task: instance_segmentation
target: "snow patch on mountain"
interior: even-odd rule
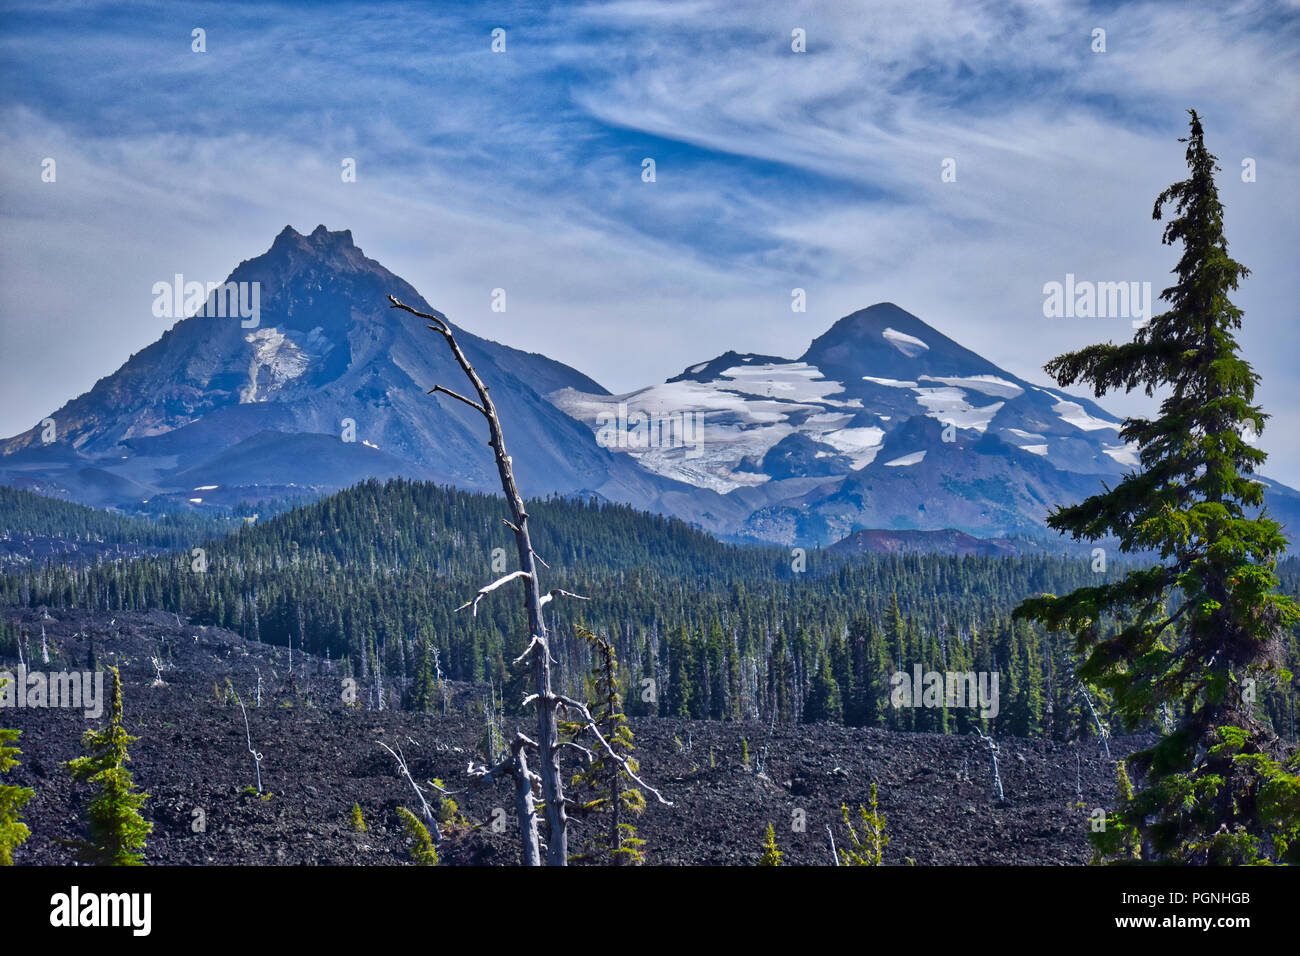
[[[826,482],[827,508],[842,507],[829,488],[883,462],[892,477],[909,467],[916,476],[947,466],[932,427],[899,434],[911,419],[926,419],[982,436],[993,429],[1001,443],[1043,460],[1063,474],[1107,473],[1134,464],[1133,450],[1110,437],[1120,427],[1083,399],[1032,384],[962,351],[918,322],[915,326],[893,321],[889,328],[864,322],[844,324],[840,341],[828,332],[799,360],[734,353],[687,367],[686,377],[621,395],[599,395],[563,389],[548,396],[557,407],[594,430],[601,445],[614,454],[628,454],[647,472],[725,494],[743,488],[763,490],[754,500],[780,500],[781,487],[791,479],[790,495],[806,496],[809,481]],[[608,440],[654,424],[688,414],[700,416],[692,448]],[[981,443],[978,454],[997,455],[996,445]]]
[[[565,388],[547,396],[557,407],[599,432],[602,426],[630,430],[643,421],[661,420],[686,413],[703,415],[698,447],[637,447],[637,442],[609,442],[609,451],[632,455],[642,467],[657,474],[722,493],[767,482],[770,476],[752,470],[745,463],[760,461],[776,445],[797,430],[849,457],[855,470],[870,464],[883,441],[884,429],[872,426],[847,427],[854,417],[840,409],[861,409],[862,399],[839,400],[830,397],[845,392],[843,383],[825,378],[818,367],[801,362],[730,366],[709,382],[682,379],[619,395],[595,395]]]
[[[769,364],[752,366],[737,366],[726,369],[721,373],[724,378],[735,380],[734,386],[715,381],[715,386],[748,394],[799,402],[810,402],[823,401],[829,396],[844,391],[844,386],[836,381],[825,379],[818,368],[801,362],[780,365]]]
[[[271,394],[289,382],[301,376],[309,366],[308,355],[286,335],[275,328],[262,328],[245,336],[245,341],[254,346],[249,367],[249,382],[240,392],[240,402],[244,404],[269,400]]]
[[[1002,430],[1014,437],[1024,440],[1031,440],[1042,441],[1047,437],[1039,433],[1027,431],[1022,429],[1012,427],[1008,427]]]
[[[927,453],[925,450],[920,451],[908,454],[884,463],[886,467],[902,467],[914,465],[921,463],[924,459]]]
[[[882,386],[902,388],[913,388],[917,387],[918,383],[914,381],[908,381],[870,376],[862,376],[863,380]]]
[[[1009,442],[1024,451],[1041,456],[1047,456],[1048,446],[1046,436],[1038,433],[1012,427],[1001,428],[1001,434],[1017,440]]]
[[[890,328],[885,328],[882,333],[883,338],[906,356],[910,358],[915,357],[929,350],[929,345],[920,339]]]
[[[882,446],[885,433],[883,429],[873,426],[864,427],[842,428],[819,433],[810,431],[808,436],[828,445],[852,459],[851,469],[860,470],[874,461]]]
[[[1107,445],[1103,446],[1104,453],[1120,464],[1129,467],[1137,467],[1140,463],[1137,452],[1137,446],[1132,443],[1124,445]]]
[[[935,381],[951,386],[971,389],[995,397],[1010,399],[1016,398],[1025,393],[1024,389],[1014,383],[993,375],[981,375],[966,377],[943,377],[924,375],[919,378],[924,381]]]
[[[662,476],[722,493],[768,481],[768,476],[742,468],[746,459],[759,460],[775,445],[795,430],[789,420],[794,414],[803,417],[823,411],[824,406],[752,396],[733,389],[734,383],[720,380],[708,383],[681,380],[620,395],[595,395],[566,388],[547,396],[558,408],[599,433],[606,428],[629,436],[644,424],[669,421],[684,414],[699,415],[703,423],[695,443],[689,447],[679,443],[659,446],[638,441],[609,441],[601,443],[610,453],[631,455],[644,469]]]
[[[975,430],[983,434],[993,418],[1006,402],[998,402],[982,407],[973,406],[967,401],[965,392],[956,387],[924,388],[919,387],[912,390],[917,394],[917,401],[929,410],[930,416],[945,424],[951,424],[959,428]]]
[[[1106,421],[1089,414],[1077,403],[1066,400],[1060,400],[1052,409],[1062,420],[1083,430],[1088,431],[1107,429],[1119,430],[1120,424]]]

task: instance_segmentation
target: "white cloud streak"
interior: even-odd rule
[[[210,27],[208,61],[188,54],[188,27],[162,52],[157,32],[85,29],[74,40],[83,63],[119,62],[89,90],[75,67],[47,67],[40,82],[10,90],[0,117],[4,254],[0,266],[2,433],[24,429],[158,335],[148,288],[176,270],[221,279],[241,259],[260,253],[284,224],[352,229],[357,242],[467,329],[571,363],[618,393],[653,383],[727,349],[794,356],[838,317],[882,299],[895,302],[1013,372],[1043,383],[1042,362],[1062,350],[1129,333],[1127,321],[1043,319],[1042,285],[1072,272],[1083,279],[1166,283],[1173,260],[1148,212],[1157,192],[1182,174],[1183,109],[1197,107],[1224,168],[1220,180],[1233,252],[1255,271],[1236,298],[1248,316],[1242,345],[1265,381],[1259,397],[1279,419],[1263,438],[1272,476],[1300,485],[1300,451],[1284,438],[1300,400],[1294,368],[1300,197],[1292,174],[1299,71],[1296,10],[1274,4],[1128,4],[1103,12],[1068,3],[887,2],[861,5],[658,3],[640,1],[523,14],[504,8],[472,18],[385,4],[359,16],[325,6],[308,18],[271,7],[234,8],[229,24]],[[0,36],[5,56],[34,62],[68,50],[69,38],[36,30]],[[488,29],[509,23],[509,53],[488,53]],[[39,183],[39,159],[59,156],[59,184]],[[507,287],[511,311],[494,315],[487,304],[493,287]],[[1120,397],[1102,403],[1120,414],[1148,410],[1145,401]],[[340,157],[357,157],[358,183],[339,182]],[[808,314],[789,312],[792,287],[808,289]],[[640,159],[656,156],[659,182],[640,182]],[[790,53],[790,29],[806,29],[808,54]],[[1258,182],[1239,181],[1243,156],[1257,160]],[[1107,30],[1107,53],[1088,50],[1093,27]],[[940,161],[956,159],[957,182],[940,183]]]

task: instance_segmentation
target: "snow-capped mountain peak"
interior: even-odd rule
[[[1085,399],[1069,398],[1023,381],[986,361],[893,304],[881,303],[840,320],[797,360],[732,352],[692,366],[669,382],[621,395],[590,395],[566,388],[549,396],[559,407],[594,429],[601,423],[623,429],[632,439],[611,441],[611,448],[634,458],[648,471],[723,493],[789,477],[792,454],[807,464],[806,473],[828,477],[862,471],[876,462],[891,433],[915,416],[930,418],[946,427],[948,442],[970,442],[991,431],[1006,445],[1045,458],[1059,451],[1062,469],[1084,473],[1113,474],[1127,461],[1116,437],[1119,422]],[[686,413],[703,422],[697,447],[663,439],[661,424]],[[885,465],[920,464],[923,449],[908,449]],[[654,432],[654,440],[641,440],[640,432]]]

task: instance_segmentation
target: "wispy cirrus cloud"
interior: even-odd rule
[[[1041,363],[1061,350],[1128,333],[1127,322],[1055,322],[1042,318],[1042,284],[1065,275],[1164,283],[1173,260],[1148,212],[1156,192],[1181,175],[1185,108],[1198,108],[1225,169],[1220,179],[1234,252],[1256,271],[1237,299],[1247,311],[1246,352],[1266,380],[1260,398],[1283,420],[1300,412],[1300,385],[1293,372],[1299,196],[1292,172],[1300,69],[1300,19],[1293,4],[885,2],[866,5],[634,2],[564,6],[383,4],[11,4],[0,26],[0,210],[4,223],[0,294],[5,399],[0,433],[22,430],[157,336],[149,287],[175,271],[221,279],[239,260],[261,252],[281,226],[351,228],[358,242],[468,329],[565,360],[619,392],[658,380],[728,348],[794,355],[843,313],[890,299],[1015,372],[1042,381]],[[1276,423],[1264,440],[1275,476],[1300,484],[1300,458]],[[510,290],[510,312],[489,312],[492,288]],[[1258,162],[1258,182],[1241,183],[1238,164],[1248,155]],[[808,289],[809,313],[789,312],[792,287]],[[39,181],[44,156],[59,160],[57,185]],[[357,159],[357,183],[340,181],[341,158]],[[507,29],[507,53],[491,53],[490,30]],[[208,53],[190,52],[192,28],[206,29]],[[642,158],[655,158],[657,182],[641,182]],[[1107,400],[1119,412],[1145,409],[1140,399]],[[940,162],[955,159],[957,181],[940,182]],[[806,31],[807,53],[791,52],[792,29]],[[1106,29],[1106,53],[1089,49],[1096,27]]]

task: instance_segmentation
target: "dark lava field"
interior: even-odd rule
[[[445,827],[439,853],[443,865],[512,865],[518,862],[518,837],[508,784],[468,791],[467,764],[483,762],[485,687],[456,686],[449,716],[345,706],[339,667],[296,653],[293,682],[287,679],[287,649],[248,642],[227,631],[184,624],[168,613],[93,615],[75,610],[7,609],[0,612],[35,633],[46,631],[52,662],[28,665],[46,671],[85,669],[92,637],[99,667],[118,666],[123,676],[126,727],[136,737],[129,766],[139,787],[150,795],[144,813],[154,826],[145,855],[148,864],[408,865],[412,857],[397,812],[399,805],[418,811],[416,796],[381,741],[403,753],[417,782],[439,778],[460,810]],[[1088,863],[1088,814],[1114,795],[1114,766],[1095,741],[1073,743],[1000,737],[998,758],[1005,800],[995,799],[988,748],[976,737],[896,733],[823,724],[767,725],[639,718],[631,722],[643,779],[660,789],[672,807],[651,802],[636,822],[649,865],[753,865],[769,822],[789,865],[832,865],[826,826],[830,823],[838,846],[847,839],[838,808],[866,803],[874,780],[890,841],[884,852],[885,865],[1055,865]],[[80,736],[92,724],[80,710],[0,709],[0,725],[20,729],[21,763],[5,779],[36,791],[23,813],[33,835],[14,855],[18,865],[65,864],[75,859],[64,841],[81,837],[90,787],[74,782],[63,764],[81,753]],[[253,746],[261,754],[262,797],[253,792],[254,768],[240,707],[218,699],[228,677],[245,702]],[[570,851],[580,853],[598,825],[591,818],[572,823]],[[1116,759],[1143,741],[1116,737],[1110,745]],[[505,730],[535,734],[530,719],[506,719]],[[368,829],[361,833],[350,824],[353,805],[360,805]],[[261,707],[253,706],[258,670],[263,682]],[[17,660],[2,660],[0,669],[14,670]],[[152,657],[163,664],[159,686]]]

